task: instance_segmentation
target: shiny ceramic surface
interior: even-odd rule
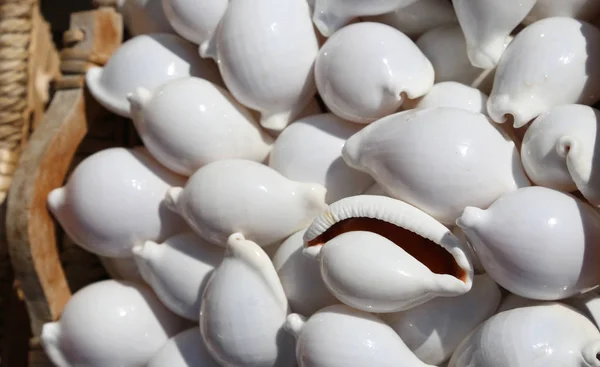
[[[332,367],[345,366],[368,367],[375,366],[390,367],[395,366],[418,367],[427,367],[406,346],[400,337],[387,325],[374,315],[356,310],[344,305],[334,305],[322,309],[307,320],[297,314],[289,314],[285,328],[297,337],[296,358],[299,367]]]
[[[487,96],[478,89],[456,82],[442,82],[435,84],[427,94],[419,99],[408,101],[403,106],[405,110],[412,109],[425,109],[439,107],[450,107],[462,109],[476,113],[487,114],[486,106]]]
[[[112,366],[135,367],[145,365],[150,359],[168,340],[172,336],[184,329],[186,323],[166,309],[154,295],[149,288],[132,283],[109,280],[92,284],[75,293],[65,307],[59,321],[44,324],[40,338],[42,345],[51,361],[58,367],[73,367],[77,366],[100,367]]]
[[[449,363],[449,367],[467,367],[485,366],[504,367],[527,366],[533,367],[552,366],[576,367],[585,366],[600,366],[600,360],[596,357],[600,351],[600,333],[596,327],[581,314],[566,306],[556,303],[519,308],[499,313],[485,322],[460,345]]]
[[[519,25],[535,4],[536,0],[507,0],[503,1],[487,0],[472,1],[468,0],[452,0],[458,20],[466,39],[468,57],[473,66],[485,69],[491,69],[497,65],[506,47],[508,37],[515,27]]]
[[[220,365],[255,366],[289,366],[293,364],[294,356],[294,346],[293,337],[282,330],[289,308],[285,294],[273,265],[267,254],[256,243],[246,240],[239,232],[231,235],[227,241],[224,260],[215,270],[210,280],[203,297],[200,315],[200,328],[203,339],[210,353]]]
[[[457,24],[457,19],[452,4],[445,0],[419,0],[409,5],[384,14],[370,17],[362,17],[368,21],[379,22],[394,27],[412,39],[416,39],[423,34],[428,31],[435,28]]]
[[[181,332],[170,339],[152,358],[145,366],[148,367],[188,367],[194,366],[205,367],[219,367],[219,365],[212,357],[206,348],[200,333],[199,326],[194,328]]]
[[[176,175],[164,168],[144,151],[121,148],[111,148],[96,153],[88,157],[77,166],[64,187],[52,190],[48,197],[48,207],[70,238],[82,248],[99,255],[113,257],[131,257],[131,248],[148,240],[161,241],[174,234],[185,230],[187,227],[181,218],[167,209],[163,203],[164,196],[171,185],[180,185],[185,182],[183,177]]]
[[[315,75],[318,91],[328,108],[341,118],[358,123],[366,124],[397,111],[402,104],[405,98],[416,98],[425,94],[433,86],[434,74],[433,67],[427,58],[409,38],[392,27],[378,23],[364,22],[347,26],[330,37],[320,50],[315,63]]]
[[[361,195],[343,199],[329,206],[328,210],[318,216],[307,230],[304,236],[307,247],[303,252],[320,262],[321,276],[329,291],[344,304],[368,312],[392,312],[405,310],[423,303],[437,296],[453,297],[468,292],[472,285],[473,269],[462,243],[444,226],[428,215],[412,206],[398,200],[383,196]]]
[[[474,276],[473,286],[469,292],[463,295],[455,297],[440,297],[427,302],[417,307],[397,313],[382,315],[382,319],[395,330],[411,351],[422,361],[436,366],[443,363],[449,359],[454,351],[464,338],[481,323],[493,315],[500,304],[501,294],[499,287],[486,274]]]
[[[313,20],[314,24],[323,36],[329,37],[341,28],[349,23],[355,18],[360,16],[377,15],[386,13],[409,6],[418,0],[373,0],[369,1],[353,0],[315,0]]]
[[[600,64],[600,30],[590,24],[570,18],[556,17],[542,20],[527,27],[516,36],[506,50],[497,68],[493,88],[488,100],[488,114],[495,121],[501,123],[512,117],[514,127],[521,127],[539,115],[559,105],[578,103],[590,105],[598,101],[600,97],[600,69],[590,66]]]
[[[466,206],[486,207],[503,194],[529,184],[521,166],[519,154],[513,142],[483,115],[455,108],[440,107],[432,109],[404,111],[384,118],[368,126],[347,140],[342,155],[350,166],[371,174],[386,191],[395,197],[413,205],[445,224],[452,225]]]
[[[165,166],[178,173],[188,176],[204,165],[221,159],[236,158],[252,160],[260,162],[265,161],[270,151],[273,140],[266,132],[262,131],[249,110],[240,104],[224,89],[206,80],[199,78],[181,78],[162,85],[153,92],[139,88],[127,98],[131,104],[131,112],[136,128],[148,150]]]
[[[163,304],[173,312],[187,319],[197,321],[199,318],[201,298],[207,283],[215,267],[219,265],[223,258],[223,249],[203,240],[193,233],[185,233],[173,236],[161,243],[148,241],[141,245],[133,248],[134,259],[143,277],[154,291]]]
[[[593,204],[597,206],[600,204],[599,173],[595,167],[600,156],[600,145],[596,145],[597,135],[597,125],[600,118],[600,111],[586,105],[564,105],[555,107],[536,118],[526,132],[523,141],[521,151],[524,168],[532,181],[539,185],[567,192],[578,190]]]
[[[541,300],[558,300],[586,291],[600,284],[600,270],[596,265],[596,260],[600,254],[600,214],[591,206],[567,194],[543,187],[527,187],[504,195],[485,210],[468,206],[457,222],[467,236],[479,259],[487,272],[497,283],[511,292],[524,297]]]
[[[302,253],[304,246],[303,237],[306,229],[297,232],[285,240],[273,256],[272,260],[290,305],[292,311],[308,317],[320,309],[340,302],[337,300],[326,287],[321,277],[319,263],[310,258]]]
[[[281,130],[294,119],[314,95],[316,90],[314,83],[313,64],[319,48],[318,40],[310,18],[310,8],[305,0],[241,0],[230,3],[218,29],[215,40],[216,53],[220,70],[227,88],[238,101],[248,107],[261,112],[261,125],[269,129]]]
[[[468,58],[466,41],[460,26],[456,25],[451,25],[433,29],[427,32],[417,39],[416,44],[431,62],[435,72],[435,82],[453,81],[478,88],[487,92],[491,90],[494,77],[494,68],[483,69],[473,66]]]
[[[248,238],[266,247],[282,241],[295,232],[309,225],[313,218],[325,208],[325,199],[326,189],[319,184],[301,183],[289,180],[271,168],[252,161],[231,159],[214,162],[202,168],[192,175],[184,187],[173,187],[167,192],[166,203],[170,208],[180,214],[200,236],[217,245],[224,246],[230,234],[235,231],[240,231]]]
[[[181,36],[193,43],[200,45],[200,54],[204,57],[214,36],[217,27],[227,8],[229,0],[212,0],[199,2],[192,0],[162,0],[164,12],[170,24],[177,32]]]
[[[140,87],[151,90],[168,81],[182,77],[189,76],[201,77],[216,83],[221,82],[216,65],[209,61],[201,59],[192,44],[173,34],[159,33],[141,35],[124,42],[103,67],[91,67],[86,74],[86,84],[94,98],[106,108],[112,112],[121,116],[130,117],[129,104],[126,96]]]
[[[373,180],[369,175],[349,167],[342,159],[341,152],[346,140],[361,129],[362,125],[351,123],[343,120],[332,113],[309,116],[296,121],[288,127],[277,137],[269,158],[269,166],[288,178],[300,182],[311,182],[323,185],[327,190],[326,200],[329,204],[342,198],[362,193],[367,188],[373,184]]]

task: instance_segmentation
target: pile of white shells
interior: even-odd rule
[[[596,147],[600,112],[591,106],[600,100],[600,31],[593,22],[600,18],[599,0],[124,0],[118,6],[132,35],[103,67],[90,69],[85,80],[92,95],[111,112],[132,119],[145,147],[106,149],[87,158],[76,167],[65,186],[51,191],[47,206],[69,236],[81,247],[101,257],[113,279],[91,284],[73,295],[58,321],[44,325],[40,340],[51,360],[59,367],[305,366],[310,367],[448,366],[455,367],[600,367],[600,296],[593,291],[600,283],[600,148]]]

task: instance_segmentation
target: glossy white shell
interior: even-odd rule
[[[597,18],[600,14],[600,2],[593,0],[536,0],[536,3],[525,19],[523,23],[528,24],[541,19],[560,16],[561,17],[569,17],[587,21],[591,21]]]
[[[369,312],[392,312],[405,310],[425,302],[437,296],[456,296],[468,292],[471,287],[473,269],[462,244],[448,229],[431,217],[412,206],[398,200],[383,196],[362,195],[343,199],[331,205],[328,210],[316,218],[304,235],[305,242],[313,241],[335,224],[350,218],[373,218],[396,225],[400,231],[407,230],[429,240],[445,249],[464,273],[464,280],[449,274],[436,274],[396,243],[373,230],[372,232],[367,229],[355,230],[339,234],[321,245],[309,246],[304,253],[320,261],[321,275],[329,291],[344,303],[352,307]]]
[[[294,182],[284,177],[276,171],[259,163],[251,161],[231,159],[214,162],[198,170],[187,182],[185,188],[177,187],[171,188],[167,193],[166,204],[185,218],[188,223],[197,233],[214,244],[224,246],[230,234],[239,231],[262,246],[268,246],[283,240],[295,232],[309,225],[313,218],[326,208],[325,199],[326,189],[318,184]]]
[[[408,37],[392,27],[378,23],[365,22],[350,25],[337,32],[323,45],[315,62],[315,76],[318,90],[328,108],[334,113],[344,119],[363,124],[368,123],[395,112],[402,104],[406,95],[410,98],[416,98],[425,94],[433,86],[434,70],[428,59]]]
[[[310,316],[320,309],[340,302],[329,292],[321,277],[319,263],[308,257],[303,254],[304,244],[303,237],[306,230],[300,230],[284,241],[277,251],[272,259],[292,311],[300,314],[304,316]]]
[[[126,96],[140,87],[150,90],[168,81],[182,77],[189,76],[201,77],[216,83],[221,83],[217,68],[211,61],[201,59],[192,44],[173,34],[156,33],[154,34],[136,36],[124,43],[111,57],[104,67],[91,67],[86,74],[86,84],[94,98],[106,108],[116,114],[126,117],[130,117],[129,105]]]
[[[334,305],[321,310],[306,321],[298,314],[289,315],[285,328],[297,337],[296,358],[299,367],[337,367],[342,366],[365,367],[390,367],[394,366],[413,367],[423,367],[427,366],[414,355],[394,331],[377,317],[369,313],[358,311],[344,305]]]
[[[189,176],[200,167],[217,160],[231,158],[247,159],[261,162],[266,159],[271,148],[272,138],[260,128],[249,110],[241,105],[224,89],[206,80],[198,78],[182,78],[161,85],[153,93],[140,87],[127,98],[131,104],[131,112],[136,128],[149,151],[165,166],[178,173]]]
[[[269,166],[291,180],[302,182],[311,182],[323,185],[327,188],[326,202],[331,203],[345,197],[360,194],[375,182],[369,175],[349,167],[343,160],[341,154],[342,149],[347,139],[360,130],[363,126],[345,121],[330,113],[311,116],[295,121],[280,134],[275,142],[269,158]]]
[[[162,0],[162,2],[165,14],[172,27],[176,30],[179,35],[196,44],[200,45],[200,53],[203,57],[209,47],[209,43],[213,37],[217,27],[227,8],[229,0],[210,0],[206,1],[184,0]]]
[[[171,338],[144,367],[190,367],[194,366],[203,367],[219,367],[219,364],[212,358],[205,345],[200,333],[199,327],[194,327],[178,334]]]
[[[475,1],[465,0],[452,0],[454,8],[466,40],[468,57],[473,66],[485,69],[491,69],[497,65],[505,49],[508,37],[514,28],[519,25],[535,4],[536,0],[505,0],[501,1],[491,0],[479,0]]]
[[[147,240],[161,241],[174,234],[185,230],[187,227],[182,219],[163,205],[163,198],[169,187],[184,184],[184,178],[174,174],[163,167],[142,150],[131,150],[123,148],[110,148],[89,156],[76,167],[65,186],[52,190],[48,197],[48,207],[70,238],[81,247],[98,255],[114,257],[129,257],[133,246],[141,244]]]
[[[184,233],[169,238],[163,243],[159,243],[148,241],[141,245],[133,248],[134,258],[143,277],[152,288],[164,305],[173,312],[187,319],[197,321],[199,317],[201,298],[207,282],[215,267],[219,265],[223,257],[223,249],[203,240],[193,233]]]
[[[501,300],[501,293],[499,288],[486,274],[475,276],[472,289],[466,294],[455,297],[443,297],[434,299],[409,310],[391,314],[382,315],[382,320],[392,327],[415,355],[424,362],[433,365],[438,365],[449,359],[456,348],[471,331],[494,314]]]
[[[42,345],[50,360],[58,367],[73,367],[77,366],[96,367],[116,366],[129,367],[143,366],[167,341],[172,336],[184,329],[186,323],[166,309],[148,288],[134,283],[107,280],[91,284],[75,293],[64,308],[59,321],[44,324],[40,338]]]
[[[127,257],[119,258],[98,256],[104,268],[110,277],[115,280],[121,280],[133,282],[146,285],[145,281],[142,277],[133,258],[134,257]]]
[[[296,117],[313,96],[316,90],[314,82],[313,65],[319,46],[317,38],[310,17],[310,8],[305,0],[237,0],[230,3],[216,33],[216,48],[219,67],[227,88],[238,101],[250,108],[260,111],[262,115],[260,123],[267,128],[281,130]]]
[[[479,90],[460,83],[450,81],[435,84],[427,94],[419,99],[407,101],[403,106],[404,109],[425,109],[439,107],[453,107],[477,113],[487,114],[486,106],[487,96]]]
[[[367,172],[392,195],[417,207],[445,224],[452,225],[467,205],[486,207],[504,193],[529,184],[521,165],[520,158],[514,143],[483,115],[455,108],[440,107],[426,110],[410,110],[386,117],[366,127],[347,141],[342,153],[345,160],[350,166]]]
[[[202,302],[200,317],[200,327],[203,339],[212,356],[222,365],[253,366],[291,366],[294,359],[293,349],[293,338],[282,330],[288,311],[288,303],[276,272],[267,254],[255,243],[245,240],[241,233],[231,234],[228,240],[224,260],[215,270],[206,289]]]
[[[371,17],[364,17],[365,20],[383,23],[393,27],[397,29],[409,37],[413,39],[434,28],[452,25],[457,23],[457,19],[452,4],[446,0],[419,0],[407,6],[400,8],[388,13]]]
[[[481,366],[510,367],[522,366],[533,367],[559,366],[563,367],[600,366],[597,355],[600,351],[600,333],[592,323],[579,313],[568,307],[557,303],[550,303],[541,305],[519,308],[499,313],[485,322],[460,345],[451,359],[449,367],[477,367]]]
[[[600,111],[584,105],[565,105],[555,107],[537,117],[527,130],[524,137],[521,150],[523,166],[531,180],[536,184],[563,191],[571,191],[580,190],[589,201],[596,205],[600,205],[599,173],[594,166],[600,156],[600,144],[596,144],[597,136],[597,125],[600,120]]]
[[[359,16],[378,15],[390,12],[408,6],[418,0],[371,0],[367,1],[359,0],[315,0],[313,22],[323,36],[329,37],[345,25],[349,23],[355,18]]]
[[[169,22],[164,12],[161,0],[116,0],[116,9],[123,17],[123,21],[127,29],[132,36],[155,33],[175,33]]]
[[[596,260],[600,254],[600,215],[589,205],[567,194],[541,187],[527,187],[504,195],[485,210],[471,207],[467,207],[457,222],[467,236],[479,259],[489,275],[500,285],[515,294],[532,299],[547,300],[555,300],[565,298],[594,287],[600,284],[600,271]]]
[[[465,38],[459,25],[451,25],[433,29],[422,35],[416,42],[417,45],[430,61],[435,71],[435,82],[453,81],[478,88],[487,92],[491,91],[494,75],[494,71],[492,68],[488,69],[483,69],[473,66],[470,62],[467,56],[467,48]]]
[[[522,127],[531,120],[555,106],[574,103],[593,104],[600,98],[600,69],[589,66],[600,64],[600,30],[590,24],[569,18],[556,17],[542,20],[527,27],[516,36],[506,50],[497,68],[493,88],[488,100],[488,114],[495,122],[505,122],[508,114],[513,117],[515,127]]]

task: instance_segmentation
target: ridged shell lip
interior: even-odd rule
[[[315,219],[305,233],[304,240],[307,247],[323,245],[332,239],[344,233],[355,231],[369,231],[380,235],[393,242],[417,260],[429,268],[433,273],[451,275],[467,284],[471,283],[473,275],[473,268],[466,251],[462,251],[460,241],[444,226],[433,218],[413,206],[396,199],[380,196],[359,195],[341,200],[331,205],[328,210]]]

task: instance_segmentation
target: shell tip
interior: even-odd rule
[[[467,55],[472,66],[483,69],[491,69],[495,68],[499,60],[499,56],[502,54],[497,55],[496,56],[497,52],[485,52],[485,51],[475,47],[468,47]],[[504,51],[504,46],[501,50]]]
[[[277,132],[282,131],[292,120],[292,111],[286,111],[284,112],[275,113],[271,114],[265,113],[261,113],[260,125],[267,129],[273,130]]]
[[[46,353],[53,364],[59,367],[66,367],[71,366],[63,355],[60,349],[60,324],[57,322],[51,322],[43,325],[42,330],[40,337],[40,341],[43,348]]]
[[[66,195],[64,187],[60,187],[55,189],[50,192],[47,199],[47,203],[49,208],[54,215],[59,215],[58,214],[64,206],[66,201]]]
[[[342,157],[346,164],[352,168],[360,169],[361,145],[360,143],[361,137],[359,136],[360,132],[347,139],[342,149]]]
[[[327,38],[333,35],[336,31],[340,29],[351,21],[353,17],[346,17],[337,15],[327,10],[321,9],[322,1],[316,1],[315,6],[313,17],[313,22],[318,30],[323,36]]]
[[[582,356],[586,363],[590,366],[600,367],[600,340],[594,340],[585,346],[582,351]]]
[[[150,259],[155,249],[156,249],[158,245],[156,242],[150,241],[146,241],[141,245],[137,245],[132,248],[132,254],[134,258],[141,259],[146,261]]]
[[[202,58],[208,58],[212,59],[216,61],[218,60],[216,45],[216,43],[214,40],[214,34],[212,38],[201,43],[199,47],[199,53]]]
[[[288,315],[284,324],[284,329],[294,336],[298,337],[303,327],[306,322],[306,318],[304,316],[294,313]]]
[[[172,187],[167,190],[164,200],[164,202],[167,208],[174,212],[178,212],[178,205],[180,197],[183,191],[183,187]]]
[[[577,149],[577,143],[573,137],[569,136],[562,136],[557,140],[555,148],[557,153],[560,157],[565,158],[571,153],[573,153],[573,151]]]
[[[306,247],[302,250],[302,254],[307,257],[311,258],[315,260],[319,260],[322,247],[322,245],[318,245],[314,246]]]
[[[130,104],[130,108],[132,112],[141,110],[151,98],[151,92],[145,88],[139,87],[135,89],[135,91],[127,94],[127,99]]]
[[[461,216],[456,220],[456,225],[460,227],[461,229],[466,230],[477,227],[485,219],[486,213],[484,210],[474,207],[466,207],[463,212]]]

